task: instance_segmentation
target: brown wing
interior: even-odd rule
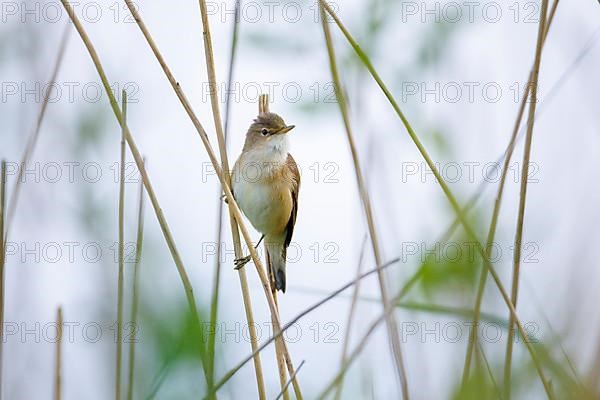
[[[286,227],[286,236],[284,244],[284,248],[287,248],[291,242],[292,237],[297,215],[298,207],[298,197],[300,186],[300,174],[296,163],[293,157],[288,153],[286,164],[286,169],[288,172],[288,179],[290,179],[292,184],[291,186],[292,206],[291,214]]]

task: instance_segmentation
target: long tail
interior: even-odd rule
[[[283,243],[268,243],[265,240],[265,250],[270,282],[272,287],[285,293],[286,287],[286,250]]]

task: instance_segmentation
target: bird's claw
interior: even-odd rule
[[[228,204],[228,200],[226,194],[224,194],[221,196],[221,200],[226,204]]]
[[[238,270],[245,266],[251,259],[251,255],[247,255],[249,256],[242,257],[234,260],[234,269],[237,270]]]

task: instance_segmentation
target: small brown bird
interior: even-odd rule
[[[232,185],[234,196],[243,212],[257,231],[261,233],[265,241],[266,256],[271,283],[277,290],[286,291],[286,252],[291,240],[297,215],[300,184],[300,174],[295,161],[288,151],[288,140],[287,133],[293,129],[295,125],[286,125],[282,118],[274,113],[266,112],[258,115],[248,130],[242,153],[236,162],[232,174]],[[249,256],[236,260],[236,268],[240,268],[250,260]]]

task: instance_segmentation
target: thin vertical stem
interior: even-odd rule
[[[521,251],[526,201],[528,181],[529,164],[530,160],[531,152],[535,112],[537,104],[537,89],[541,60],[545,26],[548,8],[548,0],[542,0],[540,19],[538,30],[534,66],[532,71],[531,88],[531,99],[528,116],[521,177],[520,194],[517,224],[514,245],[513,274],[511,292],[511,302],[516,309],[517,303],[521,258]],[[509,317],[509,322],[505,364],[504,369],[504,399],[510,400],[511,394],[511,381],[512,363],[513,341],[515,333],[514,328],[515,320],[512,314]],[[523,340],[528,340],[524,336]]]
[[[217,206],[218,210],[216,234],[215,234],[217,250],[214,265],[214,273],[212,295],[210,313],[210,329],[208,337],[208,345],[207,354],[212,370],[211,378],[214,380],[217,324],[221,274],[222,266],[221,259],[222,255],[223,225],[223,211],[224,207],[221,195],[222,191],[219,185],[217,200]],[[260,393],[264,394],[264,383],[262,377],[262,368],[259,356],[255,361],[255,371],[257,375],[257,384],[259,388],[259,398],[264,399]],[[229,103],[230,96],[227,93],[226,98],[225,125],[224,132],[225,147],[227,148],[228,131]],[[236,1],[236,21],[234,24],[234,40],[233,38],[231,57],[233,59],[235,51],[237,30],[237,17],[239,4]],[[249,324],[249,330],[253,331],[250,335],[252,347],[256,342],[256,332],[254,326]],[[241,282],[247,282],[245,270],[243,271],[237,271]],[[229,87],[232,79],[233,63],[231,60],[227,87]],[[247,320],[254,321],[250,304],[249,318],[247,313]],[[244,305],[246,301],[250,301],[249,297],[243,296]],[[247,283],[243,283],[241,288],[247,287]],[[237,236],[239,242],[239,230]],[[261,393],[261,387],[263,388]]]
[[[134,266],[133,286],[132,290],[131,311],[131,321],[133,328],[132,340],[130,341],[129,352],[128,384],[127,397],[128,400],[133,400],[134,385],[135,351],[137,341],[138,323],[139,293],[140,268],[143,242],[144,220],[144,188],[143,183],[140,183],[138,208],[137,225],[136,250],[136,256]]]
[[[63,325],[63,316],[62,307],[59,306],[57,310],[57,317],[56,321],[57,327],[57,338],[55,350],[54,382],[54,400],[61,400],[62,396],[62,347]]]
[[[5,240],[6,236],[5,234],[6,216],[5,212],[6,200],[6,160],[1,160],[0,177],[0,325],[0,399],[2,399],[2,394],[3,390],[2,384],[3,382],[2,375],[3,345],[5,340],[4,335],[4,320],[5,298]]]
[[[381,265],[382,261],[379,242],[377,236],[372,208],[363,175],[357,150],[355,144],[347,108],[346,99],[341,88],[341,83],[338,72],[332,40],[323,3],[320,3],[321,21],[324,33],[328,54],[331,73],[334,83],[335,93],[342,117],[351,154],[353,161],[359,192],[367,222],[376,264]],[[403,359],[402,354],[402,349],[400,344],[398,328],[394,313],[391,311],[385,313],[388,332],[389,343],[394,357],[396,370],[401,386],[402,396],[404,400],[409,399],[408,381]],[[384,310],[391,308],[384,271],[378,270],[378,279]]]
[[[284,400],[289,400],[290,397],[286,385],[287,378],[285,360],[282,356],[282,340],[283,336],[278,336],[275,341],[275,346],[276,360],[278,369],[281,391]],[[271,290],[273,298],[278,309],[277,293],[272,281],[271,284]],[[272,319],[273,326],[275,324],[273,318]],[[293,381],[294,378],[292,374],[291,380]],[[274,331],[274,334],[278,333]]]
[[[522,119],[532,85],[527,84],[519,108],[509,143],[505,152],[504,161],[491,219],[486,242],[484,264],[490,259],[496,232],[497,226],[505,185],[507,175],[519,132]],[[481,311],[481,306],[487,280],[489,265],[488,268],[484,268],[480,276],[474,309],[474,314],[472,327],[478,327]],[[478,329],[475,328],[470,330],[470,334],[462,377],[462,386],[465,385],[470,374],[470,367],[475,344],[478,340]],[[559,0],[554,0],[545,30],[542,46],[544,44],[554,17]],[[529,74],[527,82],[532,82],[532,77],[533,69]]]
[[[116,358],[115,383],[115,400],[121,400],[122,357],[123,337],[123,285],[124,263],[124,201],[125,189],[124,185],[125,175],[125,147],[126,143],[125,138],[126,135],[125,130],[127,114],[127,102],[126,91],[122,90],[122,110],[120,154],[120,169],[119,192],[118,215],[118,238],[119,242],[118,249],[118,287],[117,310],[117,335]]]
[[[213,118],[219,147],[223,177],[227,184],[231,187],[231,179],[227,153],[226,141],[220,113],[214,58],[206,1],[199,0],[203,30],[203,39]],[[257,347],[258,343],[245,269],[241,268],[238,272],[250,335],[251,346],[253,350]],[[234,245],[235,258],[243,257],[237,221],[231,208],[229,208],[230,223]],[[254,360],[257,388],[260,399],[265,399],[266,395],[261,363],[259,354]],[[209,368],[208,374],[209,380],[208,384],[210,392],[214,381],[214,334],[213,343],[209,343],[209,360],[208,364]],[[219,273],[217,269],[216,274],[214,297],[211,312],[211,318],[214,317],[216,323],[218,295],[218,285]],[[236,14],[232,47],[232,61],[234,56],[237,39],[237,26],[239,15],[239,1],[236,5]],[[230,74],[232,74],[233,64],[230,64]]]

